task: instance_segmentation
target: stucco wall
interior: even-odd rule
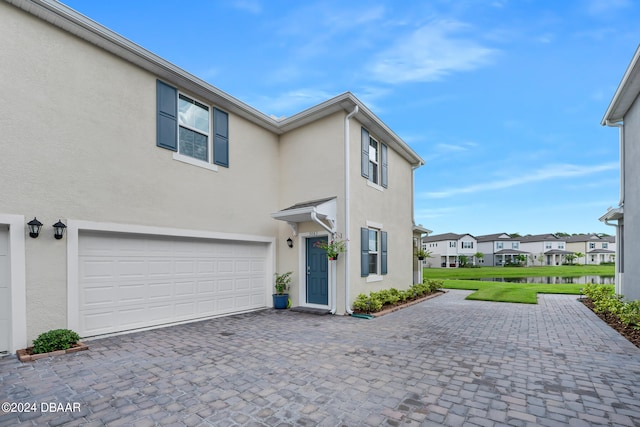
[[[350,225],[351,245],[349,259],[352,264],[350,293],[352,302],[358,294],[394,287],[398,289],[406,289],[412,285],[413,246],[412,217],[412,173],[411,165],[390,147],[388,151],[388,161],[389,181],[388,188],[381,191],[368,185],[368,180],[361,176],[361,125],[353,119],[350,127],[351,191],[351,221]],[[367,227],[367,220],[383,225],[382,231],[388,231],[388,274],[382,276],[382,281],[371,282],[360,276],[360,227]],[[380,142],[389,143],[373,133],[371,135]]]
[[[234,115],[229,118],[230,166],[214,172],[173,160],[173,152],[156,147],[156,77],[77,38],[0,1],[0,38],[3,42],[0,51],[0,126],[2,130],[0,166],[0,213],[21,214],[29,220],[36,216],[44,223],[41,238],[26,240],[28,334],[31,339],[44,330],[66,326],[66,240],[53,240],[51,223],[73,219],[261,235],[275,235],[277,226],[269,214],[278,209],[278,140],[276,136]]]
[[[640,174],[638,170],[638,164],[640,164],[640,104],[637,99],[624,118],[625,158],[625,173],[624,180],[625,184],[624,215],[624,238],[622,242],[624,246],[624,277],[621,292],[628,300],[640,299],[640,251],[640,203]]]

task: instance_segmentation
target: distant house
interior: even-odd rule
[[[71,328],[86,338],[273,307],[274,273],[294,272],[289,292],[291,304],[338,314],[347,314],[358,293],[394,287],[404,289],[420,278],[420,267],[413,253],[425,231],[413,222],[413,182],[415,169],[425,164],[418,154],[349,91],[284,119],[276,120],[55,0],[13,0],[0,2],[0,37],[2,44],[0,66],[0,108],[2,124],[0,172],[0,354],[17,350],[48,329]],[[318,244],[344,239],[347,251],[332,261]],[[27,227],[36,218],[43,226],[32,238]],[[54,222],[66,225],[62,239],[54,238]]]
[[[598,265],[602,263],[610,263],[615,261],[615,237],[600,237],[594,234],[580,234],[571,236],[565,238],[567,250],[577,254],[581,253],[583,255],[575,260],[576,263],[587,264],[593,264]]]
[[[603,215],[599,219],[605,223],[615,227],[617,251],[616,264],[616,292],[623,295],[628,299],[640,299],[640,230],[640,171],[638,167],[640,159],[640,46],[636,51],[601,121],[601,125],[619,128],[620,166],[620,196],[618,206],[610,209]]]
[[[484,254],[480,265],[489,266],[501,266],[518,263],[518,259],[520,255],[528,256],[529,253],[520,249],[520,238],[512,238],[508,233],[498,233],[494,234],[476,236],[478,244],[478,251]]]
[[[424,265],[428,267],[455,268],[460,266],[460,256],[466,256],[469,265],[476,262],[474,254],[478,252],[477,240],[471,234],[463,234],[447,233],[442,234],[424,237],[422,240],[423,244],[423,250],[431,252],[431,257],[423,261]]]
[[[539,234],[520,237],[520,244],[521,250],[529,253],[529,265],[544,265],[551,266],[562,265],[566,258],[565,257],[573,252],[567,250],[565,238],[561,238],[554,234]]]

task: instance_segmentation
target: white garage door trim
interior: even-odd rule
[[[102,223],[69,219],[67,233],[68,294],[67,299],[68,311],[67,309],[69,329],[82,331],[81,311],[80,280],[79,274],[80,268],[80,239],[83,232],[100,232],[125,233],[131,235],[144,235],[165,238],[169,237],[199,239],[214,241],[226,241],[248,243],[262,243],[267,245],[266,266],[266,276],[270,278],[275,271],[275,238],[271,237],[252,235],[248,235],[168,228],[108,223]],[[265,306],[270,306],[271,286],[265,286],[264,295]],[[153,326],[144,326],[135,330],[156,328],[167,325],[155,325]],[[190,319],[185,321],[199,320],[209,317],[218,317],[223,313],[196,319]],[[183,321],[176,321],[171,324],[184,323]],[[123,333],[128,331],[112,332],[115,333]]]
[[[9,352],[12,353],[19,349],[27,347],[26,314],[26,282],[25,249],[25,238],[26,230],[25,217],[21,215],[0,214],[0,224],[9,225],[9,252],[10,284],[11,300],[10,304],[11,310],[11,322],[9,342]]]

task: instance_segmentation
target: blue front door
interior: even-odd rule
[[[327,237],[315,237],[306,239],[306,262],[307,266],[306,297],[306,302],[310,304],[328,305],[328,259],[324,250],[316,247],[315,244],[320,241],[327,241]]]

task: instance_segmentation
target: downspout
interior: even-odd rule
[[[605,122],[606,126],[613,127],[618,127],[619,131],[620,159],[620,194],[619,207],[623,208],[625,199],[625,154],[624,123],[623,121],[613,122],[606,120]],[[604,223],[609,226],[612,226],[616,228],[616,248],[618,255],[615,260],[616,267],[615,284],[615,292],[621,294],[622,294],[622,282],[623,262],[624,251],[622,246],[623,244],[619,221],[617,220],[615,224],[610,223],[608,219],[605,219]]]
[[[624,124],[622,121],[614,122],[607,120],[605,122],[606,126],[619,128],[619,134],[620,156],[620,196],[619,207],[623,207],[625,199],[625,170],[624,166],[625,162],[624,134]],[[605,220],[605,224],[607,223]]]
[[[354,110],[345,117],[344,136],[344,157],[345,187],[345,237],[344,235],[346,252],[345,269],[345,312],[350,315],[354,313],[350,308],[349,294],[350,292],[350,261],[349,263],[350,254],[349,250],[350,244],[350,166],[350,158],[349,154],[350,150],[350,140],[349,136],[350,130],[350,120],[359,110],[358,105],[355,105]]]

